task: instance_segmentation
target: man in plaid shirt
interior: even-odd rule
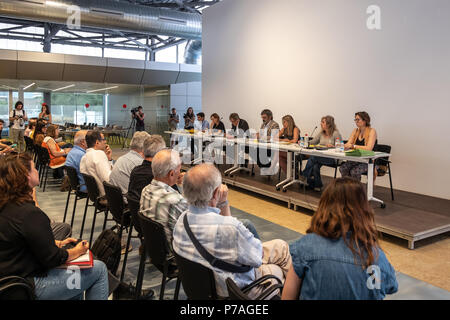
[[[187,210],[188,204],[181,194],[172,188],[171,186],[181,182],[182,176],[180,173],[181,165],[181,160],[178,153],[172,150],[164,149],[156,154],[152,161],[152,170],[154,177],[151,183],[145,187],[142,191],[140,202],[140,213],[149,218],[157,222],[161,223],[164,227],[168,242],[169,248],[172,252],[172,247],[173,231],[175,224],[182,213]]]

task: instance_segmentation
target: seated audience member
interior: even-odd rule
[[[140,201],[140,213],[145,216],[163,225],[167,238],[170,251],[172,250],[173,229],[180,215],[186,210],[188,206],[186,201],[181,194],[172,188],[171,186],[177,183],[180,174],[181,164],[181,160],[178,153],[172,150],[166,149],[158,152],[154,157],[152,161],[152,171],[154,177],[150,184],[143,189]]]
[[[1,143],[5,144],[7,141],[6,139],[2,139],[1,136],[2,138],[2,132],[4,125],[4,120],[2,119],[0,119],[0,144]]]
[[[205,118],[205,114],[202,112],[201,112],[197,114],[197,119],[200,125],[199,131],[200,129],[202,132],[206,132],[206,130],[210,129],[210,125],[208,121]]]
[[[64,176],[64,172],[62,167],[65,163],[66,159],[66,155],[69,153],[70,149],[68,148],[61,150],[60,146],[56,143],[55,139],[57,139],[59,134],[59,127],[56,125],[50,125],[47,129],[47,134],[42,143],[42,147],[46,148],[48,150],[50,158],[50,167],[59,166],[58,168],[54,170],[54,178],[60,178]]]
[[[218,296],[228,296],[225,280],[229,277],[242,288],[258,278],[268,274],[276,275],[283,283],[286,274],[291,266],[291,258],[288,244],[282,240],[274,240],[263,243],[258,239],[238,220],[231,216],[230,207],[227,199],[228,189],[222,183],[221,173],[212,164],[201,164],[189,170],[184,178],[183,185],[184,195],[189,204],[189,208],[179,217],[174,229],[173,242],[173,248],[176,253],[185,258],[203,265],[213,270],[215,277]],[[203,247],[216,259],[220,259],[229,264],[239,267],[248,267],[248,271],[242,270],[242,273],[226,271],[213,266],[196,250],[184,226],[185,217],[194,236]],[[250,295],[255,298],[262,290],[260,286],[251,291]]]
[[[335,160],[330,158],[311,156],[308,160],[305,168],[302,173],[302,175],[307,182],[309,187],[315,189],[315,190],[323,188],[320,172],[322,165],[335,165]],[[310,141],[310,144],[315,145],[319,144],[320,145],[328,147],[334,147],[335,145],[336,139],[342,140],[342,136],[337,129],[334,120],[333,116],[324,116],[321,120],[321,129],[319,133]]]
[[[160,151],[166,148],[165,140],[159,135],[153,135],[146,138],[144,142],[144,154],[145,158],[141,165],[135,167],[132,171],[130,175],[130,180],[128,188],[128,196],[134,200],[139,202],[141,197],[142,191],[146,186],[150,184],[153,179],[152,164],[153,157]]]
[[[234,113],[230,114],[229,119],[232,124],[232,135],[236,137],[247,137],[249,134],[249,126],[246,120],[242,119],[241,120],[239,116],[237,113]]]
[[[25,131],[24,136],[26,136],[32,139],[33,137],[34,130],[36,126],[36,121],[34,121],[30,120],[28,125]]]
[[[283,142],[296,143],[300,140],[300,129],[297,127],[293,118],[291,115],[287,115],[282,118],[282,123],[283,127],[279,133],[279,141]],[[281,168],[285,173],[287,170],[287,153],[284,151],[279,151],[279,163]]]
[[[33,135],[33,143],[38,146],[41,146],[47,132],[47,127],[44,121],[38,121]]]
[[[18,276],[28,279],[34,286],[34,292],[38,300],[75,299],[82,299],[84,292],[86,300],[106,300],[108,296],[108,270],[103,262],[95,260],[92,268],[79,270],[79,286],[67,287],[74,273],[57,267],[82,255],[88,250],[89,244],[83,241],[70,249],[63,249],[64,245],[78,241],[70,237],[60,242],[53,236],[49,218],[45,213],[35,206],[32,196],[33,186],[38,185],[39,178],[32,159],[27,153],[22,154],[7,156],[0,160],[0,277],[11,276]]]
[[[219,115],[217,113],[213,113],[210,118],[211,119],[211,123],[210,127],[211,127],[213,133],[218,134],[226,133],[225,132],[225,127],[223,123],[220,119]]]
[[[370,121],[371,121],[369,114],[366,112],[356,112],[354,121],[357,127],[358,128],[354,129],[348,141],[345,145],[346,150],[350,149],[354,149],[373,150],[377,143],[377,133],[375,129],[371,127]],[[361,181],[361,175],[367,173],[368,169],[368,165],[365,163],[360,163],[351,161],[347,161],[339,167],[342,177],[349,176]],[[375,179],[377,172],[375,167],[374,174],[374,179]]]
[[[80,192],[87,192],[87,188],[84,181],[82,174],[81,176],[80,167],[81,159],[86,153],[87,146],[85,137],[86,139],[87,130],[80,130],[75,134],[74,139],[74,143],[75,145],[67,155],[65,165],[72,167],[76,169],[80,185]]]
[[[144,159],[144,142],[146,138],[151,137],[148,133],[144,131],[139,131],[134,134],[130,144],[130,151],[121,157],[116,161],[109,177],[109,183],[116,186],[120,187],[124,195],[128,192],[128,188],[130,181],[130,175],[132,170],[137,166],[142,164]]]
[[[292,257],[292,266],[289,270],[281,298],[289,300],[303,299],[332,300],[348,300],[359,299],[363,300],[382,299],[388,294],[397,293],[398,287],[395,272],[378,243],[378,234],[374,219],[374,213],[367,200],[365,191],[361,183],[349,177],[334,180],[327,186],[320,200],[318,208],[312,218],[311,225],[307,231],[307,235],[292,243],[290,249]]]
[[[261,113],[261,117],[263,122],[260,129],[260,133],[257,133],[257,138],[270,138],[272,135],[272,130],[276,131],[280,129],[279,124],[273,120],[273,115],[272,111],[268,109],[264,109]]]
[[[86,140],[87,147],[86,154],[82,157],[80,165],[80,172],[86,174],[93,176],[95,178],[101,197],[104,197],[105,193],[103,185],[103,181],[109,182],[109,178],[112,170],[112,151],[106,143],[106,140],[101,132],[96,130],[92,130],[87,132],[85,140]],[[105,204],[106,200],[101,200],[100,203]]]

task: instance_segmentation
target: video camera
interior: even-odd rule
[[[136,112],[138,112],[139,107],[138,109],[138,107],[134,107],[136,108],[131,109],[131,112],[134,116]]]

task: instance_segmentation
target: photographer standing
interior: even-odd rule
[[[13,139],[13,143],[17,144],[17,150],[20,152],[25,151],[25,143],[24,139],[25,127],[25,123],[28,119],[24,110],[23,109],[23,104],[21,101],[17,101],[15,105],[15,109],[10,112],[10,117],[9,117],[11,133],[10,135]]]
[[[145,131],[145,126],[144,121],[145,115],[143,112],[143,107],[141,106],[139,106],[136,113],[135,111],[133,114],[133,116],[136,120],[136,131]]]
[[[195,115],[192,107],[189,107],[183,117],[185,121],[185,125],[184,129],[188,130],[193,129],[194,129]]]

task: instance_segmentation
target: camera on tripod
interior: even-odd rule
[[[135,112],[138,112],[139,107],[134,107],[136,108],[131,109],[131,112],[133,116],[137,113]]]

